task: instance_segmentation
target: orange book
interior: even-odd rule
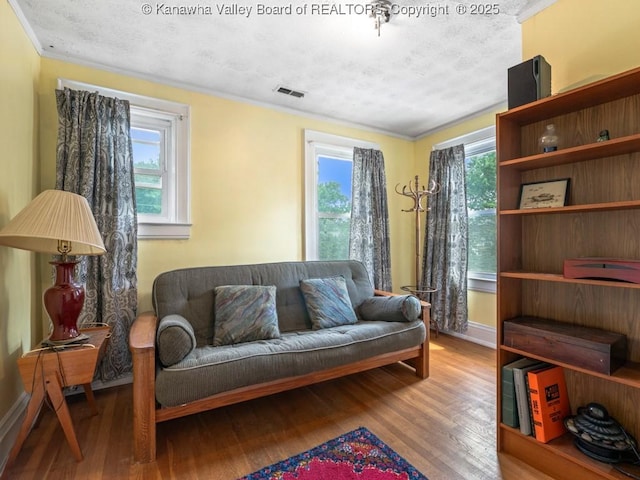
[[[556,366],[545,370],[528,372],[530,405],[535,438],[541,442],[546,443],[564,434],[566,430],[562,419],[571,414],[563,368]]]

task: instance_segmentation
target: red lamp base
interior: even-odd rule
[[[62,261],[58,262],[49,262],[56,267],[56,280],[54,285],[45,291],[44,296],[44,302],[45,308],[53,324],[53,330],[49,338],[50,342],[67,342],[74,339],[79,336],[77,325],[77,321],[84,304],[85,292],[83,286],[75,282],[73,277],[74,267],[79,262],[73,261]]]

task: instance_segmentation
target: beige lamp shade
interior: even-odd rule
[[[10,221],[0,232],[0,244],[16,248],[38,252],[57,254],[65,253],[69,255],[102,255],[106,250],[87,200],[82,196],[74,193],[58,190],[46,190],[40,194]]]

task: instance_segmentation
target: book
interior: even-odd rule
[[[531,371],[527,373],[529,385],[530,408],[533,421],[533,429],[537,440],[546,443],[564,434],[566,430],[563,421],[565,417],[571,414],[563,367],[556,366],[539,371]]]
[[[507,364],[502,367],[502,380],[501,415],[501,420],[504,424],[514,428],[519,428],[519,423],[515,393],[515,387],[513,381],[513,369],[509,366],[512,364]]]
[[[531,427],[531,434],[535,439],[536,433],[534,426],[534,420],[531,402],[530,388],[529,379],[529,373],[536,372],[540,372],[553,366],[549,364],[543,363],[540,367],[532,370],[528,370],[524,376],[525,386],[527,394],[527,400],[529,404],[529,420]]]
[[[527,373],[532,370],[543,368],[548,365],[543,362],[531,359],[526,359],[530,362],[523,362],[524,366],[517,366],[513,368],[514,380],[514,384],[516,392],[516,399],[519,421],[519,427],[522,434],[527,435],[533,435],[531,418],[529,397],[527,389],[526,380]]]
[[[519,428],[519,419],[513,370],[516,368],[525,367],[538,362],[528,358],[521,358],[510,363],[503,365],[502,370],[502,388],[501,405],[502,423],[514,428]]]

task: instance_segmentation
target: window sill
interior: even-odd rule
[[[468,277],[468,290],[495,294],[497,289],[495,276],[488,275],[484,276],[478,275]]]
[[[138,239],[189,239],[190,237],[191,224],[164,224],[138,223]]]

